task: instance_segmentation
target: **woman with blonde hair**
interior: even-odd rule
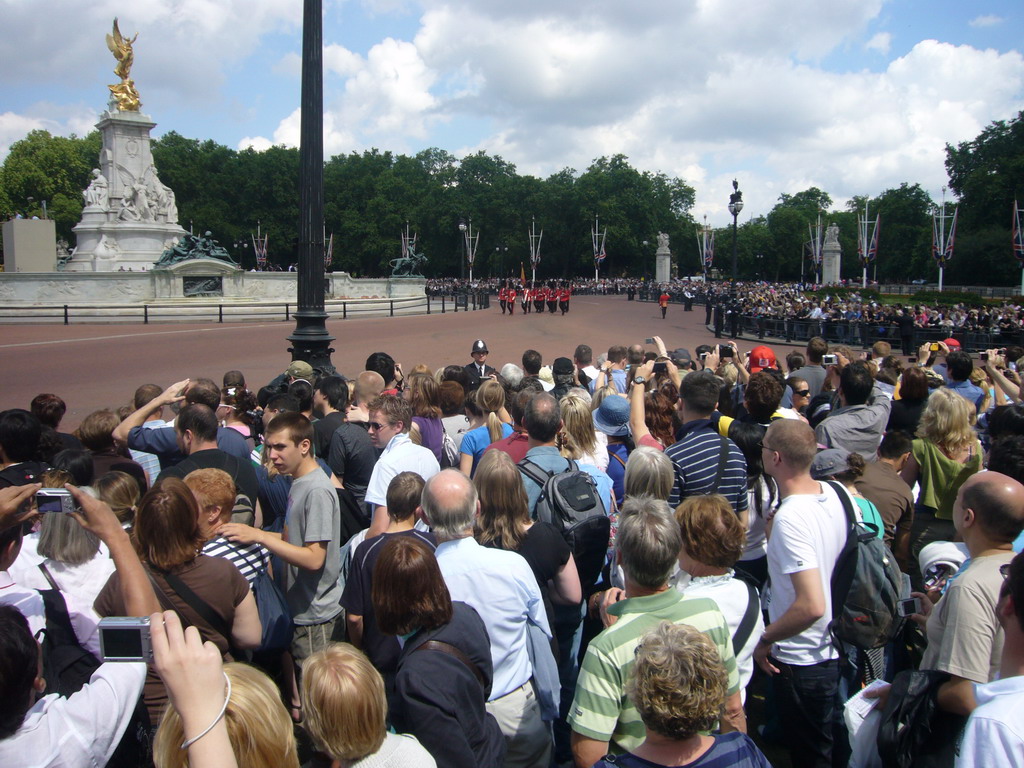
[[[922,547],[934,541],[952,541],[956,533],[952,518],[953,506],[959,489],[968,478],[981,469],[983,458],[982,447],[973,427],[976,417],[975,406],[964,397],[944,387],[931,392],[919,422],[910,457],[901,473],[903,480],[912,488],[916,481],[920,487],[911,535],[911,554],[915,562]]]
[[[137,506],[141,496],[138,485],[130,475],[119,471],[113,471],[105,474],[96,479],[93,485],[99,499],[107,503],[124,526],[130,527],[134,518]]]
[[[473,482],[479,494],[480,510],[474,535],[481,545],[517,552],[527,560],[538,582],[550,619],[553,613],[552,604],[578,605],[582,599],[580,581],[572,553],[561,532],[553,524],[531,520],[526,492],[519,470],[507,453],[493,450],[486,453],[478,466]]]
[[[389,733],[387,727],[387,704],[383,679],[364,654],[347,643],[337,643],[313,654],[304,662],[301,689],[305,728],[319,754],[313,761],[313,765],[335,768],[358,768],[362,766],[377,768],[435,768],[436,762],[413,735]]]
[[[510,417],[505,409],[505,391],[502,385],[493,378],[484,381],[476,391],[467,396],[465,405],[467,417],[470,421],[470,428],[463,437],[460,447],[460,463],[459,468],[468,478],[472,476],[488,445],[511,435],[513,431]]]
[[[604,471],[608,468],[609,458],[607,447],[607,437],[595,429],[592,412],[589,403],[577,395],[568,394],[558,401],[563,423],[563,427],[559,434],[561,456],[586,464],[590,464]]]
[[[272,680],[259,669],[239,663],[230,663],[223,666],[223,672],[230,684],[230,694],[223,717],[238,765],[247,768],[299,768],[299,763],[293,725],[281,701],[279,693]],[[190,764],[188,752],[180,747],[186,740],[181,716],[172,702],[165,710],[155,737],[153,755],[156,768],[187,768]]]

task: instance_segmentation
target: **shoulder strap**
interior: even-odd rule
[[[610,457],[614,459],[625,469],[626,464],[618,454],[610,450],[608,452]]]
[[[231,645],[231,632],[225,620],[206,602],[201,598],[177,576],[169,572],[152,568],[162,575],[168,584],[186,604],[190,606],[212,629],[222,635],[227,643]]]
[[[528,458],[523,458],[517,465],[520,471],[538,485],[543,487],[546,481],[556,473],[544,469]]]
[[[749,639],[755,625],[757,614],[760,609],[760,601],[757,591],[753,585],[748,582],[744,581],[746,587],[748,592],[748,602],[746,610],[740,624],[733,636],[733,646],[734,654],[738,655]]]
[[[719,434],[717,436],[720,442],[720,448],[719,459],[713,486],[711,493],[717,492],[721,484],[728,461],[729,457],[729,440]]]
[[[61,591],[61,589],[50,572],[46,567],[45,563],[40,563],[38,566],[45,578],[52,588],[56,590]]]
[[[432,650],[444,653],[457,659],[472,671],[474,675],[483,688],[486,689],[486,684],[484,676],[477,665],[459,648],[446,642],[435,640],[428,640],[416,648],[413,652],[424,650]]]

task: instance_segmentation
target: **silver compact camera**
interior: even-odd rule
[[[107,617],[101,619],[99,623],[101,658],[106,662],[138,662],[153,663],[153,655],[149,617]]]
[[[837,365],[838,363],[838,356],[834,354],[825,354],[822,358],[822,365],[828,367],[826,366]]]
[[[35,495],[37,508],[40,513],[59,513],[68,514],[74,512],[76,508],[75,501],[68,490],[60,488],[40,488]]]

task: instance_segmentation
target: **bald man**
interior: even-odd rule
[[[1004,578],[1001,569],[1013,560],[1012,543],[1024,528],[1024,487],[1016,480],[997,472],[988,471],[975,474],[961,486],[953,510],[953,522],[971,554],[968,565],[959,573],[933,607],[928,600],[923,599],[928,645],[919,668],[947,672],[952,676],[939,690],[937,702],[940,708],[953,714],[969,715],[976,706],[973,683],[990,683],[998,673],[1005,632],[998,622],[996,608]]]
[[[474,484],[456,469],[440,471],[427,481],[421,500],[421,510],[439,542],[436,551],[437,562],[453,600],[467,603],[475,609],[486,626],[490,640],[494,674],[487,711],[495,717],[505,737],[508,749],[503,768],[524,768],[549,765],[551,741],[541,717],[540,705],[531,684],[533,668],[528,649],[528,625],[535,625],[549,639],[550,631],[537,581],[527,561],[519,553],[479,546],[472,535],[479,510],[478,496]]]

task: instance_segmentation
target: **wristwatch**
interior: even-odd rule
[[[634,383],[643,385],[646,381],[645,377],[639,375],[634,377],[633,381]]]

